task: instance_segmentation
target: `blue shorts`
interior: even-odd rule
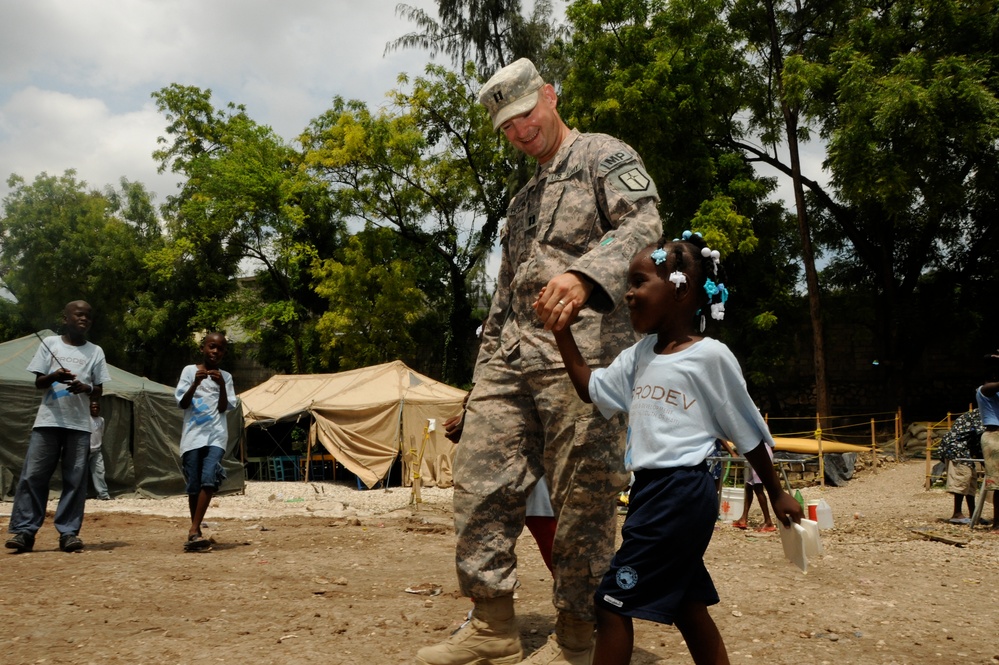
[[[719,597],[702,559],[712,536],[718,512],[717,490],[706,465],[700,466],[636,471],[630,497],[628,513],[622,529],[623,541],[595,594],[596,607],[618,614],[672,625],[683,602],[698,601],[710,606],[719,602]]]
[[[186,485],[186,494],[197,495],[203,487],[208,487],[216,491],[226,477],[221,462],[225,452],[222,448],[215,446],[206,446],[192,450],[186,451],[182,456],[182,464]]]

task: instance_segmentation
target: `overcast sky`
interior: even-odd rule
[[[425,52],[413,49],[385,54],[386,44],[416,28],[396,15],[397,0],[0,0],[0,199],[10,191],[5,180],[14,172],[30,182],[42,172],[58,176],[71,167],[91,187],[117,186],[121,177],[145,184],[160,205],[177,188],[174,174],[157,174],[152,154],[158,137],[165,135],[166,119],[156,111],[150,94],[173,83],[212,89],[215,109],[232,102],[245,105],[252,120],[270,126],[287,141],[292,141],[311,120],[330,107],[333,96],[362,100],[370,106],[382,105],[400,73],[420,74],[429,60]],[[804,149],[805,174],[822,182],[821,148],[814,143]],[[419,7],[436,17],[436,0],[408,0],[407,5]],[[793,200],[784,177],[778,194],[788,202]]]
[[[428,61],[427,53],[413,49],[384,55],[386,43],[416,28],[396,15],[397,0],[0,0],[0,198],[8,193],[7,178],[14,172],[30,182],[42,171],[56,176],[71,168],[92,187],[117,186],[121,176],[144,183],[162,204],[177,182],[172,174],[158,175],[152,155],[157,137],[165,135],[166,120],[154,107],[150,94],[173,83],[212,89],[216,109],[230,102],[246,105],[249,116],[290,141],[314,118],[328,108],[335,95],[380,106],[400,73],[420,74]],[[434,0],[409,0],[405,3],[437,14]]]

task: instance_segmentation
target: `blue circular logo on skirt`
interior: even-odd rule
[[[616,581],[619,587],[626,590],[629,590],[635,587],[638,581],[638,574],[634,569],[628,566],[619,568],[616,574]]]

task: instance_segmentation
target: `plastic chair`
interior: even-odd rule
[[[269,458],[270,466],[270,479],[276,481],[285,481],[284,464],[282,458],[276,457]]]

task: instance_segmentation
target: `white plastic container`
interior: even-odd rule
[[[818,525],[816,521],[805,519],[801,519],[801,525],[805,531],[805,536],[804,540],[806,557],[815,558],[823,555],[823,548],[821,543]]]
[[[818,527],[821,530],[834,528],[834,522],[831,508],[827,502],[823,499],[820,499],[816,510]]]
[[[808,556],[806,551],[808,536],[805,528],[798,524],[791,522],[790,527],[786,527],[778,520],[777,526],[780,533],[783,550],[786,558],[804,573],[807,573],[808,563]]]
[[[731,522],[741,518],[744,507],[744,489],[740,487],[735,488],[723,487],[719,512],[720,519],[725,522]]]

